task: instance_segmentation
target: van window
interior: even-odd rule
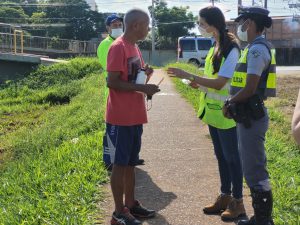
[[[198,45],[198,50],[209,50],[211,48],[212,44],[213,43],[209,40],[199,40],[197,41]]]
[[[180,46],[183,51],[194,51],[196,50],[195,41],[196,40],[180,40]]]

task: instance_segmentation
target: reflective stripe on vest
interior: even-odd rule
[[[232,119],[228,119],[223,116],[222,108],[224,104],[224,101],[229,97],[230,79],[225,86],[220,90],[213,89],[208,87],[207,93],[202,92],[200,96],[200,101],[198,113],[199,118],[201,116],[202,121],[211,126],[221,129],[228,129],[236,126],[236,123]],[[205,66],[204,73],[208,79],[216,79],[218,76],[218,74],[213,74],[213,62],[212,60],[214,52],[214,46],[209,51],[205,61]],[[224,61],[223,57],[221,67]]]
[[[267,47],[270,48],[271,56],[271,63],[268,71],[264,71],[262,75],[261,76],[261,80],[258,87],[257,92],[257,94],[264,95],[261,97],[275,97],[276,95],[276,61],[275,56],[276,52],[274,48],[264,39],[263,40],[253,41],[255,42],[251,45],[256,44],[263,44]],[[240,91],[240,90],[246,86],[247,72],[247,58],[249,51],[250,47],[246,47],[242,54],[236,66],[234,75],[231,82],[230,94],[233,95]],[[266,77],[268,78],[265,82],[264,78]]]

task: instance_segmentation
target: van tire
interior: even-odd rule
[[[198,67],[200,67],[200,62],[196,59],[191,59],[187,62],[190,64],[192,64]]]

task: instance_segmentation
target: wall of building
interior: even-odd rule
[[[294,21],[292,17],[273,17],[273,23],[271,27],[272,28],[267,29],[266,35],[268,40],[269,40],[273,43],[276,48],[300,48],[300,22],[295,20]],[[230,32],[236,33],[237,28],[237,24],[233,21],[228,21],[227,23],[228,29],[229,27]]]
[[[277,65],[300,65],[300,25],[299,21],[293,20],[293,17],[273,17],[273,23],[271,28],[267,29],[266,34],[267,39],[275,46],[276,50]],[[227,21],[227,25],[231,33],[236,33],[237,28],[237,24],[233,21]]]

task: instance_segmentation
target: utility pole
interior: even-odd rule
[[[240,13],[240,11],[242,7],[242,0],[238,0],[238,16]]]
[[[152,0],[152,10],[151,14],[152,20],[152,27],[151,31],[152,41],[152,45],[151,58],[151,62],[153,65],[154,61],[155,47],[155,21],[154,8],[156,1],[154,0]]]
[[[210,0],[212,1],[212,6],[214,6],[214,0]]]
[[[255,4],[255,0],[252,0],[252,6],[256,5]]]
[[[267,9],[268,8],[268,4],[266,3],[269,1],[265,0],[264,3],[264,8]]]

